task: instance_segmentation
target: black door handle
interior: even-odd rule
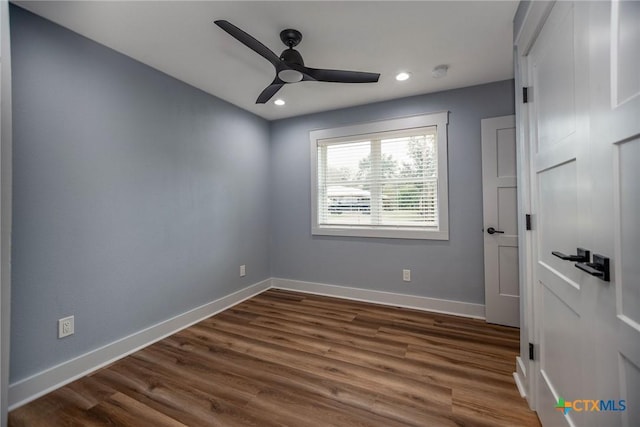
[[[571,261],[576,262],[590,262],[590,251],[582,248],[577,248],[577,255],[567,255],[561,252],[557,251],[553,251],[551,254],[563,260]]]
[[[593,263],[585,262],[580,262],[575,264],[575,268],[576,267],[581,270],[586,272],[591,275],[597,277],[606,282],[610,281],[610,259],[601,255],[595,254],[593,256]]]
[[[492,235],[497,233],[500,234],[504,234],[504,231],[496,230],[496,229],[492,227],[488,227],[490,228],[487,228],[487,232]]]

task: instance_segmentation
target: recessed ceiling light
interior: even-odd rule
[[[274,104],[278,106],[282,106],[285,105],[285,101],[281,99],[276,99],[274,102]]]
[[[399,81],[404,81],[410,78],[410,73],[406,72],[401,72],[397,74],[395,78]]]
[[[436,66],[432,71],[432,74],[433,78],[440,78],[446,76],[449,66],[444,64]]]

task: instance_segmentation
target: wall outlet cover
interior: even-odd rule
[[[63,338],[70,335],[74,335],[74,316],[70,316],[58,320],[58,338]]]
[[[407,282],[411,281],[411,270],[407,269],[403,269],[403,281]]]
[[[246,274],[246,269],[245,265],[241,265],[240,268],[240,277],[244,277]]]

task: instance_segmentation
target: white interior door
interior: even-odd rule
[[[611,278],[609,283],[588,275],[585,284],[591,293],[593,318],[591,328],[594,337],[591,348],[594,353],[596,394],[598,398],[615,402],[615,410],[600,411],[591,415],[592,426],[640,426],[640,167],[640,2],[634,1],[590,2],[590,21],[591,125],[590,152],[592,156],[591,214],[592,246],[594,252],[610,258]]]
[[[577,255],[577,248],[587,248],[590,241],[588,229],[590,211],[588,142],[589,114],[588,58],[588,8],[580,3],[556,2],[528,55],[531,101],[529,111],[531,150],[531,159],[534,224],[533,241],[534,273],[534,298],[538,348],[537,352],[536,389],[537,410],[543,425],[585,425],[585,418],[575,412],[564,413],[554,408],[559,399],[569,400],[588,399],[591,382],[587,374],[594,365],[589,355],[592,350],[584,338],[588,330],[588,296],[585,291],[585,274],[574,267],[575,261],[564,260],[552,254]]]
[[[485,297],[485,313],[487,322],[516,327],[519,327],[519,289],[517,212],[515,115],[499,117],[481,120],[482,138],[483,211],[484,233]]]

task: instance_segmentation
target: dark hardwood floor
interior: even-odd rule
[[[8,425],[17,426],[280,426],[539,426],[538,419],[518,393],[512,377],[519,338],[518,330],[487,324],[483,321],[277,290],[270,290],[197,324],[11,412]]]

